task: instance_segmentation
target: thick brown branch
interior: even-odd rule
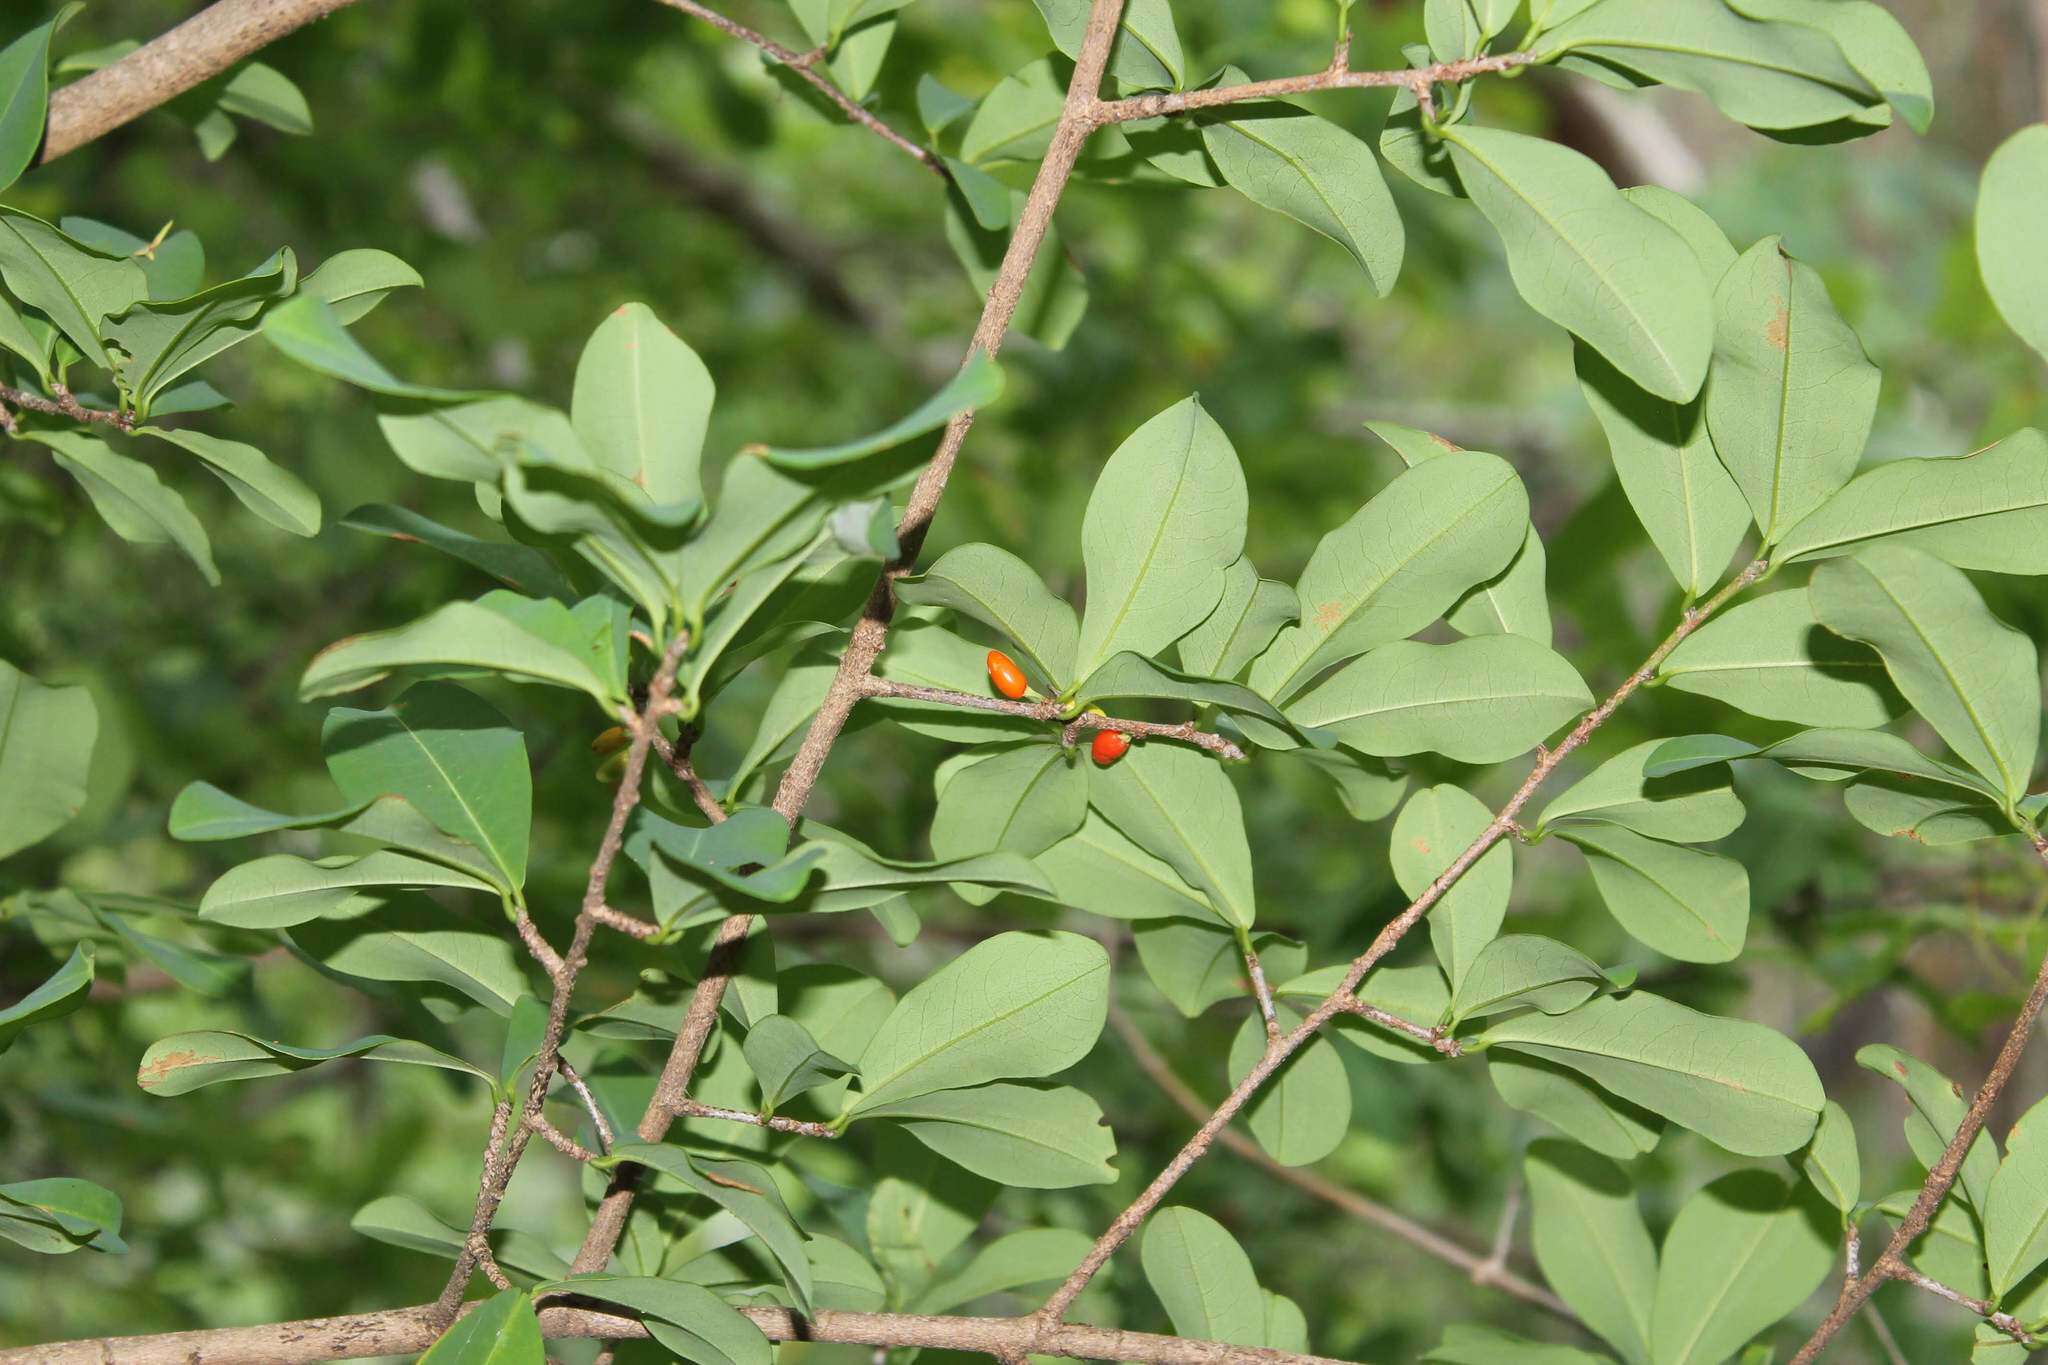
[[[1058,1323],[1087,1284],[1203,1154],[1262,1084],[1331,1017],[1340,1012],[1356,1012],[1355,992],[1366,975],[1489,849],[1514,831],[1519,813],[1564,758],[1584,744],[1617,708],[1652,677],[1663,660],[1723,605],[1758,580],[1768,568],[1766,560],[1755,560],[1701,605],[1687,610],[1679,624],[1620,686],[1583,718],[1556,748],[1543,751],[1528,777],[1477,838],[1401,914],[1388,924],[1353,962],[1341,984],[1294,1029],[1272,1042],[1262,1057],[1144,1191],[1113,1222],[1037,1315],[1048,1330]]]
[[[0,384],[0,401],[18,408],[66,418],[84,423],[103,424],[125,431],[132,429],[134,422],[133,415],[123,412],[85,408],[66,387],[55,386],[56,398],[50,398],[28,391]],[[12,433],[13,425],[10,419],[6,427]]]
[[[1139,738],[1159,738],[1188,743],[1231,760],[1244,760],[1242,748],[1223,735],[1199,730],[1191,723],[1170,723],[1147,722],[1085,712],[1066,718],[1057,700],[1023,701],[905,683],[868,674],[857,681],[856,690],[861,697],[915,701],[1047,721],[1064,721],[1069,732],[1109,729]]]
[[[699,19],[756,48],[806,81],[855,123],[871,131],[916,160],[942,178],[950,178],[938,155],[894,130],[842,90],[818,68],[817,53],[801,54],[692,0],[658,0],[661,3]]]
[[[1507,1268],[1504,1246],[1498,1256],[1482,1256],[1386,1206],[1304,1168],[1285,1166],[1271,1158],[1255,1141],[1233,1127],[1221,1130],[1218,1142],[1277,1179],[1411,1245],[1426,1254],[1464,1271],[1475,1283],[1492,1287],[1572,1322],[1578,1320],[1569,1308],[1551,1292]],[[1214,1108],[1184,1083],[1128,1014],[1113,1008],[1109,1017],[1133,1060],[1174,1104],[1200,1123]]]
[[[1887,1279],[1906,1277],[1913,1273],[1905,1258],[1907,1248],[1925,1231],[1935,1212],[1954,1184],[1964,1159],[2017,1066],[2034,1025],[2048,999],[2048,956],[2044,956],[2029,992],[1989,1072],[1972,1101],[1958,1129],[1927,1176],[1915,1200],[1870,1271],[1846,1283],[1833,1308],[1792,1359],[1791,1365],[1805,1365],[1818,1358],[1830,1341]],[[2028,830],[2031,843],[2043,862],[2048,864],[2048,837]]]
[[[830,689],[779,786],[773,806],[794,828],[885,640],[893,608],[893,581],[915,562],[974,414],[970,410],[949,421],[936,452],[915,483],[897,531],[900,555],[885,566],[854,629]],[[1092,117],[1124,0],[1094,0],[1086,33],[1051,142],[1023,206],[968,350],[998,353],[1079,152],[1094,126]],[[653,1097],[637,1131],[644,1141],[660,1141],[688,1090],[718,1012],[739,947],[751,928],[751,916],[741,913],[722,922]],[[629,1163],[618,1169],[573,1265],[579,1273],[602,1269],[625,1228],[639,1174]]]
[[[1204,89],[1143,95],[1098,104],[1095,118],[1101,124],[1138,120],[1243,102],[1343,89],[1401,87],[1426,93],[1430,85],[1455,84],[1529,64],[1534,60],[1528,53],[1516,52],[1411,69],[1372,71],[1345,70],[1340,60],[1322,72]]]
[[[123,125],[222,72],[251,53],[348,4],[354,0],[219,0],[159,37],[105,67],[52,92],[40,162],[47,163]]]
[[[740,1309],[772,1341],[822,1342],[868,1346],[966,1350],[1005,1359],[1020,1358],[1027,1342],[1034,1352],[1069,1358],[1138,1362],[1142,1365],[1346,1365],[1328,1358],[1202,1340],[1071,1324],[1038,1338],[1031,1319],[821,1311],[809,1319],[780,1308]],[[0,1365],[285,1365],[386,1355],[413,1355],[433,1344],[442,1329],[433,1305],[377,1313],[156,1335],[68,1341],[0,1352]],[[548,1339],[634,1339],[648,1336],[636,1319],[578,1307],[547,1307],[538,1317]]]

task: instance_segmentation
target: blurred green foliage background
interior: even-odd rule
[[[393,250],[427,278],[362,324],[365,343],[423,382],[509,386],[563,404],[584,337],[619,302],[644,299],[701,353],[721,386],[709,451],[864,432],[906,409],[957,363],[979,303],[943,238],[939,181],[883,142],[824,119],[767,75],[756,53],[647,0],[545,0],[481,7],[454,0],[365,0],[264,53],[307,92],[319,129],[306,141],[250,126],[223,160],[206,162],[172,107],[25,178],[12,198],[30,212],[94,216],[147,236],[169,218],[200,233],[219,279],[288,243],[310,262],[352,245]],[[1008,545],[1071,590],[1087,491],[1104,457],[1141,420],[1195,389],[1236,442],[1253,487],[1250,552],[1267,576],[1291,579],[1317,538],[1386,481],[1396,464],[1360,424],[1391,417],[1510,458],[1531,488],[1567,656],[1604,692],[1664,633],[1678,602],[1624,501],[1571,372],[1569,339],[1523,307],[1477,214],[1389,176],[1409,224],[1408,267],[1381,302],[1340,249],[1228,194],[1076,182],[1058,224],[1092,298],[1064,350],[1013,341],[1006,399],[976,423],[926,557],[968,538]],[[0,1343],[284,1318],[416,1303],[439,1289],[444,1263],[352,1234],[348,1215],[379,1194],[411,1193],[451,1220],[466,1216],[487,1115],[480,1096],[409,1068],[354,1068],[158,1101],[131,1083],[142,1047],[170,1030],[229,1023],[313,1043],[377,1030],[384,1008],[273,954],[227,999],[207,1001],[140,973],[61,1025],[26,1035],[0,1070],[0,1172],[85,1175],[125,1197],[129,1256],[42,1258],[0,1247]],[[485,586],[448,559],[333,525],[310,543],[270,531],[210,484],[185,488],[214,534],[226,586],[212,591],[178,559],[117,542],[34,446],[0,445],[0,654],[50,682],[89,681],[104,720],[89,816],[10,865],[0,892],[57,882],[192,900],[235,851],[170,843],[162,831],[171,795],[197,777],[273,807],[319,799],[318,707],[295,701],[295,677],[314,649]],[[1870,458],[1961,453],[2048,414],[2043,368],[2003,331],[1977,280],[1968,221],[1982,155],[2048,101],[2048,7],[2029,0],[1893,3],[1928,56],[1942,109],[1928,138],[1897,129],[1848,147],[1784,147],[1732,127],[1686,96],[1596,94],[1557,72],[1486,88],[1488,121],[1549,131],[1603,160],[1621,184],[1653,178],[1695,196],[1741,245],[1772,231],[1820,271],[1886,377]],[[1972,1081],[2047,939],[2037,878],[2005,844],[1941,850],[1889,845],[1847,821],[1830,791],[1771,771],[1743,773],[1750,822],[1733,843],[1755,883],[1751,951],[1729,968],[1674,965],[1634,949],[1598,906],[1572,852],[1522,849],[1512,921],[1640,965],[1658,992],[1794,1031],[1859,1120],[1872,1191],[1918,1181],[1897,1134],[1898,1095],[1852,1065],[1859,1043],[1891,1040]],[[1411,1360],[1447,1321],[1482,1319],[1569,1341],[1569,1330],[1219,1151],[1181,1187],[1247,1244],[1263,1280],[1307,1309],[1315,1350],[1360,1360]],[[1482,1248],[1490,1241],[1533,1125],[1499,1104],[1478,1068],[1396,1068],[1349,1050],[1357,1125],[1322,1173]],[[1402,903],[1385,864],[1386,825],[1357,825],[1303,779],[1254,767],[1240,773],[1257,859],[1262,925],[1306,939],[1319,962],[1352,952]],[[360,397],[247,347],[220,367],[239,408],[211,429],[256,444],[320,490],[331,522],[361,502],[392,501],[476,530],[485,523],[458,488],[415,478],[389,455]],[[544,927],[565,924],[606,809],[575,700],[500,688],[536,757],[535,904]],[[1033,6],[984,0],[909,8],[876,96],[883,115],[909,128],[920,73],[976,94],[1047,46]],[[1100,1099],[1120,1137],[1118,1187],[1003,1194],[992,1219],[1099,1228],[1189,1129],[1108,1034],[1075,1081]],[[917,854],[941,744],[870,727],[836,751],[814,812],[897,854]],[[1236,62],[1258,77],[1320,67],[1335,18],[1328,0],[1177,0],[1193,68]],[[1032,902],[974,908],[934,894],[919,941],[898,950],[864,917],[836,917],[782,948],[912,978],[993,929],[1041,921]],[[1232,1012],[1187,1025],[1138,978],[1122,1003],[1199,1093],[1220,1096]],[[1744,727],[1739,715],[1694,698],[1654,691],[1622,713],[1584,766],[1650,735]],[[505,1221],[560,1238],[582,1227],[572,1172],[544,1152],[522,1167]],[[1895,1285],[1877,1303],[1910,1361],[1960,1359],[1968,1321]],[[162,0],[99,0],[64,33],[60,51],[157,33],[192,8]],[[1390,67],[1421,29],[1419,4],[1360,3],[1355,64]],[[1666,1173],[1653,1227],[1728,1159],[1676,1130],[1652,1160]],[[699,754],[714,774],[743,750],[766,681],[719,702]],[[0,922],[0,999],[48,975],[49,955],[20,925]],[[1992,607],[2039,638],[2048,600],[1987,579]],[[1318,110],[1369,136],[1386,95],[1320,96]],[[1149,1299],[1111,1287],[1090,1311],[1158,1328]],[[1998,1123],[2048,1090],[2048,1054],[2037,1048]],[[747,0],[735,16],[802,45],[781,5]],[[1842,1342],[1843,1359],[1881,1359],[1867,1322]],[[591,973],[593,1004],[626,992],[630,977]],[[41,6],[12,0],[0,34],[37,20]]]

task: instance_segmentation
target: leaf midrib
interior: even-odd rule
[[[994,1026],[1041,1004],[1097,972],[1107,969],[1106,961],[1092,962],[1083,970],[1041,993],[1022,1001],[1011,1008],[987,1017],[967,1031],[953,1035],[937,1046],[915,1056],[883,1078],[852,1107],[854,1112],[861,1111],[865,1101],[879,1094],[935,1057],[986,1032]],[[890,1098],[900,1099],[916,1097],[899,1095]]]
[[[1105,648],[1113,643],[1142,589],[1153,562],[1164,539],[1175,509],[1191,475],[1195,459],[1194,449],[1202,413],[1200,406],[1191,404],[1184,447],[1179,470],[1145,551],[1131,579],[1131,585],[1121,604],[1098,640],[1092,641],[1091,657],[1085,670],[1077,664],[1075,673],[1090,673],[1102,659]]]

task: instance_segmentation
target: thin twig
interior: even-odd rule
[[[1991,1301],[1967,1295],[1906,1265],[1894,1272],[1894,1277],[1964,1308],[1984,1319],[1990,1325],[2023,1346],[2031,1349],[2036,1342],[2019,1321],[2009,1313],[2000,1312]]]
[[[604,908],[608,878],[623,846],[626,823],[638,803],[657,719],[670,708],[676,670],[688,645],[688,633],[680,631],[663,653],[650,682],[643,710],[629,717],[631,738],[607,825],[589,870],[584,896],[560,970],[555,973],[547,1023],[527,1094],[501,1160],[494,1165],[487,1163],[474,1208],[469,1238],[436,1305],[444,1325],[454,1319],[476,1261],[475,1242],[485,1238],[532,1131],[525,1119],[542,1112],[558,1062],[571,998],[598,921],[596,912]]]
[[[1336,1012],[1352,1014],[1389,1030],[1404,1034],[1448,1057],[1462,1056],[1461,1045],[1441,1029],[1419,1024],[1372,1005],[1354,996],[1339,1003]]]
[[[546,940],[532,920],[526,908],[522,906],[514,912],[513,921],[516,932],[530,953],[542,967],[551,980],[558,977],[562,969],[562,958]]]
[[[615,909],[609,906],[601,906],[592,911],[592,917],[599,924],[644,941],[654,937],[662,932],[661,927],[651,922]]]
[[[1465,1271],[1477,1283],[1487,1285],[1570,1321],[1578,1321],[1572,1310],[1548,1290],[1503,1267],[1483,1281],[1477,1275],[1488,1260],[1440,1234],[1363,1195],[1304,1168],[1284,1166],[1270,1157],[1254,1141],[1234,1128],[1224,1128],[1217,1141],[1278,1180],[1398,1238],[1430,1256]],[[1170,1100],[1199,1123],[1215,1108],[1191,1090],[1128,1015],[1113,1006],[1108,1017],[1135,1063]]]
[[[53,384],[54,398],[0,384],[0,400],[19,408],[87,423],[108,425],[123,431],[132,430],[135,419],[131,413],[85,408],[67,387]],[[10,415],[2,424],[11,435],[16,427]]]
[[[559,1151],[578,1161],[587,1162],[598,1160],[600,1153],[589,1150],[554,1126],[544,1115],[535,1114],[526,1116],[525,1123],[530,1129],[538,1133]]]
[[[1769,566],[1758,558],[1702,603],[1686,611],[1677,625],[1634,672],[1601,703],[1585,715],[1558,746],[1545,750],[1527,778],[1476,839],[1355,958],[1339,986],[1296,1027],[1274,1043],[1167,1165],[1101,1235],[1086,1256],[1035,1315],[1046,1331],[1055,1326],[1092,1278],[1206,1151],[1234,1116],[1280,1066],[1336,1013],[1349,1011],[1361,981],[1488,850],[1506,836],[1519,813],[1562,760],[1583,745],[1621,704],[1652,678],[1661,662],[1720,608],[1760,578]]]
[[[565,1057],[559,1060],[560,1073],[579,1097],[591,1121],[603,1151],[609,1152],[615,1141],[614,1135],[609,1122],[584,1079],[576,1069]]]
[[[751,1113],[746,1111],[706,1105],[684,1098],[676,1103],[673,1112],[680,1117],[731,1121],[788,1133],[831,1139],[839,1136],[840,1132],[829,1124],[797,1120],[780,1116]]]
[[[1263,1019],[1269,1043],[1277,1038],[1281,1031],[1273,996],[1257,953],[1250,943],[1249,935],[1241,937],[1241,946],[1252,991]]]
[[[894,605],[893,583],[915,563],[974,415],[970,409],[949,421],[934,456],[917,478],[896,531],[900,554],[884,567],[843,652],[834,680],[778,787],[773,807],[794,828],[886,639]],[[1092,118],[1124,0],[1095,0],[1059,120],[988,294],[968,352],[999,352],[1069,177],[1094,124]],[[753,916],[741,912],[722,921],[649,1106],[637,1130],[643,1141],[659,1141],[687,1094]],[[572,1267],[580,1274],[603,1269],[624,1230],[641,1169],[628,1162],[617,1169]]]
[[[1494,1239],[1485,1261],[1471,1270],[1471,1278],[1474,1284],[1483,1286],[1492,1282],[1505,1270],[1522,1204],[1523,1190],[1520,1180],[1516,1179],[1509,1184],[1496,1227]]]
[[[2035,1023],[2048,999],[2048,955],[2044,955],[2031,987],[1991,1067],[1954,1134],[1926,1178],[1916,1198],[1872,1268],[1861,1277],[1845,1284],[1833,1308],[1795,1355],[1789,1365],[1809,1365],[1882,1284],[1910,1269],[1905,1260],[1906,1250],[1925,1231],[1937,1207],[1952,1187],[1966,1155],[2016,1068]],[[2030,829],[2025,832],[2038,857],[2048,864],[2048,837]]]
[[[728,34],[759,49],[764,55],[788,68],[820,92],[854,122],[884,139],[945,180],[950,177],[940,156],[897,132],[840,89],[830,78],[818,70],[818,53],[799,53],[692,0],[658,0],[661,3],[699,19]]]
[[[1097,104],[1095,115],[1099,125],[1146,119],[1243,102],[1342,89],[1402,87],[1418,92],[1418,101],[1428,104],[1428,88],[1437,84],[1454,84],[1530,64],[1535,60],[1529,53],[1516,52],[1408,69],[1352,72],[1338,62],[1320,72],[1205,89],[1142,95]]]
[[[902,682],[869,674],[861,678],[855,688],[865,698],[907,700],[989,712],[1042,721],[1064,721],[1068,744],[1076,732],[1087,730],[1115,731],[1139,738],[1158,738],[1188,743],[1230,760],[1244,760],[1244,751],[1226,736],[1197,729],[1193,724],[1148,722],[1085,712],[1066,718],[1062,705],[1057,700],[1022,701]]]

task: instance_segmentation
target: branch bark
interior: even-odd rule
[[[2034,1025],[2048,999],[2048,956],[2043,957],[2029,992],[2004,1041],[1992,1067],[1976,1093],[1958,1129],[1927,1176],[1911,1208],[1869,1271],[1845,1283],[1835,1305],[1794,1357],[1790,1365],[1809,1365],[1884,1282],[1893,1279],[1912,1279],[1916,1274],[1905,1259],[1906,1250],[1926,1229],[1935,1212],[1954,1184],[1965,1156],[2013,1074]],[[2027,834],[2037,855],[2048,864],[2048,837],[2029,830]]]
[[[249,54],[351,3],[355,0],[218,0],[212,5],[124,57],[51,94],[46,132],[38,164],[45,164],[121,126],[220,73]]]
[[[1019,1360],[1027,1342],[1035,1353],[1071,1358],[1138,1362],[1142,1365],[1347,1365],[1331,1358],[1084,1325],[1069,1325],[1039,1339],[1029,1318],[933,1316],[823,1311],[808,1319],[781,1308],[740,1309],[771,1340],[962,1350]],[[86,1339],[0,1351],[0,1365],[288,1365],[380,1355],[408,1355],[427,1349],[442,1331],[434,1305],[375,1313],[145,1336]],[[548,1307],[538,1317],[548,1339],[638,1339],[649,1334],[636,1319],[577,1307]]]
[[[1155,1179],[1109,1226],[1077,1267],[1036,1314],[1046,1332],[1053,1330],[1091,1279],[1207,1150],[1262,1084],[1331,1017],[1340,1012],[1355,1012],[1355,992],[1366,975],[1490,848],[1515,830],[1517,815],[1564,758],[1584,744],[1623,702],[1652,677],[1663,660],[1720,608],[1760,578],[1769,564],[1758,558],[1699,606],[1687,610],[1677,626],[1618,688],[1584,717],[1556,748],[1543,751],[1529,775],[1481,834],[1355,959],[1339,987],[1304,1018],[1296,1028],[1271,1041],[1265,1053]]]
[[[986,696],[942,688],[904,683],[868,674],[857,679],[856,689],[858,697],[916,701],[1045,721],[1064,721],[1069,735],[1086,730],[1117,731],[1138,738],[1160,738],[1188,743],[1230,760],[1244,760],[1242,748],[1223,735],[1200,730],[1191,723],[1148,722],[1085,712],[1069,717],[1063,716],[1060,704],[1055,700],[1026,701]]]
[[[897,531],[900,554],[884,567],[854,629],[826,697],[782,779],[773,806],[793,828],[885,642],[894,605],[893,583],[914,565],[974,415],[971,409],[949,421],[935,454],[915,483]],[[1056,129],[1019,217],[968,349],[998,353],[1076,160],[1095,123],[1100,89],[1124,0],[1095,0]],[[751,925],[751,915],[737,914],[722,921],[683,1022],[638,1131],[642,1141],[660,1141],[688,1091],[728,983],[735,956]],[[620,1166],[572,1266],[580,1274],[602,1269],[623,1232],[639,1176],[637,1166]],[[662,0],[694,14],[694,0]]]

